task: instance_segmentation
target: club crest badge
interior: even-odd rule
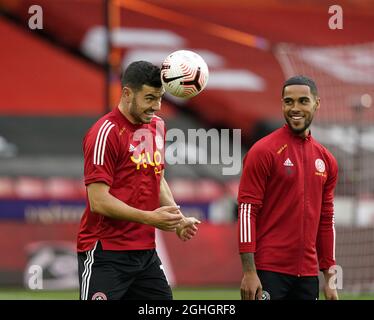
[[[323,160],[321,159],[317,159],[315,162],[315,166],[317,171],[321,173],[324,173],[325,171],[325,164]]]
[[[102,292],[97,292],[92,296],[92,300],[107,300],[107,296]]]

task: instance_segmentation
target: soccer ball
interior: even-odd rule
[[[208,66],[201,56],[192,51],[186,50],[179,50],[168,55],[162,64],[161,71],[161,79],[164,89],[174,96],[184,98],[190,98],[195,96],[203,90],[207,83],[209,75]]]

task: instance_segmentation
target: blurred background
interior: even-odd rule
[[[33,274],[31,265],[40,265],[43,270],[43,288],[49,292],[44,298],[52,297],[77,298],[78,279],[75,252],[75,243],[79,220],[85,205],[85,188],[83,182],[82,138],[89,127],[102,115],[117,106],[120,93],[120,71],[131,62],[143,59],[159,65],[169,53],[181,49],[194,50],[204,58],[211,70],[207,88],[199,95],[186,101],[166,95],[160,115],[166,122],[168,129],[240,129],[242,156],[254,142],[283,124],[280,101],[282,84],[287,77],[297,74],[306,74],[316,81],[321,97],[321,108],[313,123],[312,134],[335,155],[339,164],[339,180],[336,192],[335,210],[337,262],[343,269],[343,287],[340,292],[348,298],[374,298],[374,107],[374,0],[342,0],[338,3],[343,11],[342,29],[331,29],[328,24],[335,12],[329,13],[330,1],[268,0],[184,0],[0,0],[0,235],[0,299],[24,298]],[[185,214],[200,218],[203,222],[196,238],[186,244],[176,240],[175,234],[159,232],[157,238],[159,250],[169,278],[177,293],[183,288],[196,289],[193,294],[179,297],[193,299],[204,289],[211,289],[206,297],[210,299],[239,299],[239,288],[242,274],[236,235],[236,197],[240,175],[222,175],[223,165],[167,165],[167,178],[176,199]],[[186,142],[182,147],[187,158],[197,156],[197,147]],[[36,19],[34,4],[42,8],[42,21]],[[55,290],[65,290],[66,296],[52,295]],[[228,144],[223,147],[232,150],[232,145]]]

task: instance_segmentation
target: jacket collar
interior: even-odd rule
[[[290,128],[288,124],[286,124],[282,127],[287,131],[287,133],[295,139],[298,139],[300,141],[310,141],[312,137],[311,134],[311,130],[309,127],[309,132],[307,136],[305,138],[301,137],[293,132],[291,128]]]

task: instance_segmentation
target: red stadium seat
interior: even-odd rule
[[[238,194],[240,180],[238,179],[234,179],[236,180],[232,180],[228,181],[225,183],[226,191],[228,194],[229,195],[235,199],[237,198],[237,194]]]
[[[75,179],[71,179],[62,177],[51,177],[45,181],[45,187],[47,196],[52,199],[77,199],[81,198],[81,193],[78,187],[77,181]]]
[[[15,197],[14,182],[12,178],[6,177],[0,177],[0,199],[6,199],[13,198]]]
[[[17,198],[26,199],[43,199],[47,198],[47,195],[44,182],[43,179],[39,178],[27,177],[19,177],[19,178],[15,180],[14,185],[15,194]]]
[[[169,185],[177,202],[210,202],[215,200],[219,198],[224,195],[224,190],[222,186],[217,182],[212,179],[200,179],[196,180],[180,179],[173,179],[168,182]]]
[[[224,195],[224,191],[222,185],[214,180],[212,179],[200,179],[195,182],[196,199],[197,201],[206,202],[210,202],[215,200],[218,199]]]
[[[196,186],[192,180],[184,179],[175,179],[168,181],[169,186],[173,192],[174,197],[176,202],[184,202],[195,201],[195,190]]]

